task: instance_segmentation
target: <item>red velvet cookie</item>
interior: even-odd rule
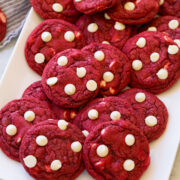
[[[60,119],[64,119],[68,121],[70,121],[75,118],[76,114],[77,113],[75,109],[65,109],[58,106],[53,103],[49,100],[44,92],[41,82],[42,81],[38,81],[33,83],[28,87],[27,87],[22,96],[23,98],[25,97],[29,98],[27,97],[32,97],[44,102],[44,103],[48,103],[47,104],[51,109],[54,113],[56,117],[56,118]]]
[[[122,120],[127,120],[132,122],[136,121],[136,113],[129,102],[128,101],[118,97],[116,97],[112,96],[114,97],[109,97],[96,99],[92,101],[88,104],[82,109],[80,111],[73,122],[73,124],[77,125],[83,132],[88,133],[92,130],[98,125],[104,122],[115,120],[124,119]]]
[[[110,8],[115,4],[117,0],[95,0],[97,1],[91,0],[73,0],[74,2],[74,4],[77,10],[79,10],[79,11],[84,13],[85,14],[93,14],[104,10]]]
[[[164,16],[156,18],[146,25],[145,26],[145,27],[140,28],[140,31],[146,30],[149,31],[158,31],[166,33],[166,34],[174,40],[178,45],[180,48],[180,18],[179,18],[172,16]]]
[[[80,14],[80,12],[78,12],[74,6],[73,1],[74,0],[57,0],[53,1],[49,0],[30,0],[33,7],[36,12],[44,19],[61,19],[72,22],[76,21]]]
[[[76,26],[70,23],[66,22],[62,20],[54,19],[50,20],[46,20],[36,27],[34,31],[30,34],[27,40],[25,50],[25,56],[28,63],[31,68],[39,74],[42,74],[43,70],[45,66],[52,57],[59,52],[69,48],[76,48],[78,49],[84,46],[84,38],[82,34]]]
[[[100,86],[100,94],[103,95],[115,95],[117,94],[128,85],[130,79],[130,75],[131,67],[130,62],[126,55],[123,53],[118,49],[110,45],[104,44],[97,44],[93,43],[95,44],[90,44],[90,45],[83,48],[82,51],[84,53],[91,58],[94,58],[97,63],[101,66],[102,76]]]
[[[5,14],[1,11],[1,8],[0,11],[0,40],[1,42],[4,37],[6,33],[6,24],[7,22]]]
[[[149,142],[150,142],[156,139],[161,136],[161,135],[164,131],[166,127],[168,119],[168,114],[167,109],[163,102],[154,95],[143,90],[139,89],[129,89],[118,96],[122,98],[130,103],[132,108],[135,110],[137,118],[132,123],[136,125],[144,134],[147,138]]]
[[[100,70],[100,66],[97,61],[92,58],[88,58],[85,53],[79,50],[75,49],[69,49],[59,53],[53,57],[46,67],[43,73],[42,80],[43,89],[50,100],[54,103],[64,108],[77,108],[88,102],[88,101],[96,96],[99,90],[99,86],[102,73]]]
[[[108,15],[113,19],[116,21],[118,21],[127,24],[132,24],[134,25],[141,24],[145,23],[149,21],[158,13],[160,4],[159,1],[160,0],[138,0],[134,1],[124,0],[118,0],[114,7],[108,10],[107,11]]]
[[[179,77],[180,60],[180,52],[179,48],[175,42],[165,34],[158,32],[150,32],[146,31],[146,32],[141,33],[128,40],[123,49],[123,52],[127,54],[132,63],[132,67],[131,76],[130,86],[133,87],[144,89],[151,92],[155,94],[161,93],[165,91],[171,87],[175,83]]]
[[[33,125],[37,123],[48,119],[52,119],[56,117],[54,115],[52,112],[47,106],[47,105],[40,101],[34,98],[22,98],[24,99],[14,100],[10,102],[1,109],[0,114],[0,146],[6,155],[15,160],[19,161],[19,149],[21,142],[22,139],[26,131]]]
[[[89,135],[86,139],[84,144],[83,151],[83,155],[86,168],[89,173],[97,180],[106,180],[104,179],[113,180],[138,180],[144,172],[148,167],[150,162],[148,141],[141,131],[132,124],[126,121],[113,121],[101,124],[94,129]]]
[[[180,1],[178,0],[160,0],[160,5],[161,3],[160,10],[160,14],[164,15],[168,15],[180,17]]]
[[[87,43],[89,44],[94,42],[99,43],[110,44],[117,47],[117,48],[121,49],[129,38],[131,36],[135,34],[136,32],[136,28],[134,27],[122,24],[123,23],[116,22],[110,18],[107,14],[108,13],[103,13],[94,15],[90,16],[86,15],[81,16],[79,20],[76,23],[76,24],[82,31],[85,37]]]
[[[19,154],[21,162],[26,170],[30,175],[36,179],[41,180],[72,180],[76,178],[84,169],[83,160],[82,162],[83,157],[82,148],[84,141],[85,137],[79,129],[73,125],[63,120],[49,120],[42,123],[37,124],[28,131],[24,137],[21,145]]]

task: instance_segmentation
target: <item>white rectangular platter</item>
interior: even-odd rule
[[[151,152],[150,154],[151,158],[151,165],[141,178],[141,180],[168,180],[169,178],[178,147],[180,138],[180,80],[171,89],[164,93],[158,96],[164,102],[168,109],[169,113],[169,120],[167,128],[164,134],[157,140],[150,144]],[[0,109],[8,102],[16,98],[20,98],[25,88],[33,82],[41,79],[39,76],[30,69],[26,63],[24,55],[24,48],[26,40],[28,36],[31,32],[42,20],[32,9],[28,16],[25,24],[14,50],[8,65],[2,78],[0,84]],[[0,149],[0,179],[7,180],[32,180],[32,178],[26,173],[21,164],[10,159],[3,154]],[[85,170],[76,180],[92,180],[92,179]]]

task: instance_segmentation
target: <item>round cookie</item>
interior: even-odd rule
[[[99,90],[99,86],[102,73],[100,70],[100,66],[97,61],[91,58],[86,57],[86,54],[79,50],[75,49],[69,49],[59,53],[53,57],[46,67],[43,73],[42,80],[43,89],[50,100],[54,103],[64,108],[77,108],[88,102],[88,101],[96,96]]]
[[[66,179],[72,180],[76,178],[84,169],[82,148],[84,141],[85,137],[79,129],[73,125],[63,120],[48,120],[37,124],[28,131],[24,137],[21,145],[19,155],[20,153],[20,159],[25,169],[30,175],[36,179],[41,180],[45,180],[43,179],[50,180],[54,179],[61,180],[68,180]]]
[[[32,97],[44,102],[44,103],[48,103],[47,104],[51,109],[54,113],[56,117],[56,118],[61,119],[65,119],[66,121],[70,121],[75,118],[77,112],[76,111],[78,110],[72,109],[65,109],[58,106],[53,103],[49,100],[44,92],[41,82],[42,81],[37,81],[33,83],[28,87],[27,87],[22,96],[22,98],[26,97],[29,98],[27,97]]]
[[[50,19],[52,20],[46,20],[39,24],[28,37],[25,48],[25,55],[28,65],[36,72],[41,75],[45,66],[52,57],[59,52],[69,48],[76,48],[78,49],[84,46],[85,42],[84,43],[84,38],[82,34],[76,26],[68,22],[66,22],[62,20],[54,19]]]
[[[112,7],[116,2],[118,0],[95,0],[97,1],[91,0],[73,0],[74,2],[74,4],[77,10],[85,14],[94,14],[96,13]]]
[[[163,16],[156,18],[146,25],[145,26],[145,27],[140,28],[140,31],[146,30],[149,31],[158,31],[166,33],[166,34],[174,40],[178,45],[180,48],[180,18],[179,18],[172,16]]]
[[[150,162],[149,151],[149,146],[148,142],[146,138],[140,130],[130,123],[126,121],[120,121],[119,120],[100,124],[92,131],[86,139],[84,145],[83,150],[83,154],[85,165],[87,170],[95,179],[100,180],[108,179],[109,180],[119,179],[124,180],[138,180],[144,172],[148,167]]]
[[[6,22],[7,24],[6,16],[1,10],[0,8],[0,41],[2,41],[6,33]]]
[[[129,102],[128,101],[121,98],[112,96],[113,97],[99,98],[94,100],[89,103],[82,109],[80,111],[77,115],[73,122],[73,124],[77,125],[80,129],[86,132],[87,131],[88,133],[92,130],[98,125],[104,122],[110,121],[124,119],[122,120],[127,120],[132,122],[136,121],[136,113]]]
[[[53,1],[47,0],[31,0],[31,3],[35,11],[44,19],[60,19],[72,22],[76,21],[80,14],[80,12],[78,12],[74,6],[73,1],[74,0],[57,0]]]
[[[143,0],[131,2],[128,0],[120,0],[122,1],[117,1],[117,2],[114,7],[108,10],[107,9],[107,14],[113,19],[122,23],[134,25],[141,24],[145,23],[149,21],[158,13],[160,4],[159,5],[159,0],[150,0],[152,1],[147,0]]]
[[[130,62],[126,55],[123,53],[118,49],[110,45],[93,43],[88,46],[84,47],[82,50],[83,53],[87,54],[90,58],[94,58],[97,63],[100,64],[102,72],[102,76],[100,84],[100,94],[108,96],[109,95],[115,95],[117,94],[123,89],[127,86],[130,80],[130,75],[131,67]]]
[[[140,89],[129,89],[118,96],[129,102],[136,113],[136,117],[137,117],[134,122],[130,121],[137,126],[144,134],[147,138],[149,142],[150,142],[160,137],[166,128],[167,123],[168,119],[168,112],[166,107],[163,102],[154,95],[150,93]]]
[[[35,124],[42,121],[55,118],[54,114],[52,112],[47,106],[47,105],[40,101],[34,98],[24,98],[22,99],[14,100],[10,102],[1,109],[0,114],[0,146],[1,148],[7,156],[15,160],[19,161],[19,149],[21,142],[22,139],[26,131]]]
[[[175,42],[165,34],[158,32],[147,31],[139,34],[128,40],[123,49],[123,52],[127,54],[132,64],[132,66],[130,86],[133,87],[144,89],[153,93],[158,94],[163,92],[170,88],[177,80],[179,78],[180,56],[180,52],[179,48]]]
[[[116,22],[110,18],[107,14],[107,13],[101,13],[92,16],[84,15],[80,17],[76,24],[82,31],[85,37],[87,44],[93,43],[93,42],[106,44],[110,44],[120,49],[121,49],[126,42],[129,38],[131,36],[135,34],[136,32],[136,28],[132,26],[127,25],[117,22]]]
[[[160,10],[160,14],[162,15],[166,15],[164,16],[168,15],[175,16],[180,18],[180,1],[178,0],[160,0],[160,5],[161,3]]]

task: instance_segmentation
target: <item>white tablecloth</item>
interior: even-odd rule
[[[9,44],[5,47],[6,48],[0,50],[0,78],[1,78],[7,64],[12,52],[16,42],[16,40],[14,40]],[[177,154],[176,160],[173,168],[171,176],[169,180],[180,180],[180,147],[179,150]]]

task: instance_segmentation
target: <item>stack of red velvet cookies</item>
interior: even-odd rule
[[[176,0],[138,0],[134,1],[120,0],[59,0],[53,1],[31,0],[32,6],[39,15],[46,20],[39,24],[28,37],[25,48],[25,55],[28,65],[37,73],[42,76],[42,80],[32,83],[24,92],[21,99],[10,101],[0,112],[0,148],[11,158],[21,162],[28,173],[37,180],[73,180],[86,168],[90,175],[98,180],[138,180],[150,164],[149,143],[160,137],[166,128],[168,117],[168,111],[164,104],[156,95],[169,89],[180,78],[180,2]],[[160,16],[155,17],[159,11]],[[132,87],[125,90],[127,86]]]

